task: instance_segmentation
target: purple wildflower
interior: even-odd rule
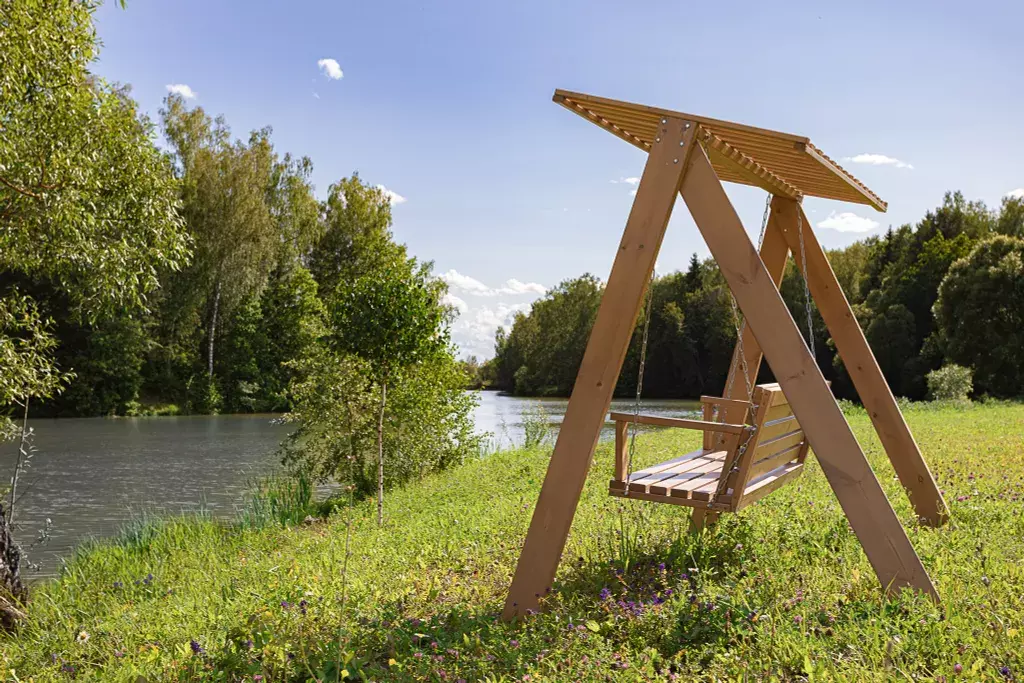
[[[201,655],[205,654],[205,649],[201,646],[199,642],[194,639],[190,640],[190,647],[194,655]]]
[[[999,670],[1001,675],[1005,678],[1010,679],[1011,677],[1011,671],[1009,667],[1004,665]]]
[[[305,599],[302,599],[299,603],[299,608],[302,614],[306,616],[308,603]]]
[[[287,601],[281,601],[280,606],[284,609],[290,609],[291,605],[292,604]]]
[[[607,600],[610,598],[611,594],[610,590],[606,587],[600,591],[600,596],[602,600]]]
[[[254,647],[254,643],[251,639],[247,639],[244,644],[247,650],[252,650]]]
[[[518,640],[512,639],[509,644],[513,648],[518,648],[520,644]]]

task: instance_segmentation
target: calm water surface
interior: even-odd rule
[[[37,576],[53,575],[78,544],[89,537],[102,538],[116,535],[127,523],[146,515],[164,515],[203,510],[216,517],[232,518],[244,503],[251,479],[272,472],[278,463],[277,448],[292,427],[275,423],[272,415],[250,415],[103,419],[93,418],[34,421],[36,454],[19,487],[25,493],[17,510],[18,537],[24,546],[31,544],[50,518],[52,524],[48,543],[29,550],[30,559],[41,566]],[[554,427],[562,421],[567,399],[528,399],[504,396],[494,392],[479,392],[480,402],[474,417],[478,430],[489,434],[490,443],[495,449],[521,442],[525,415],[539,406]],[[666,415],[691,414],[698,404],[692,401],[644,401],[644,412]],[[15,446],[6,443],[0,453],[0,472],[6,478],[13,465]],[[612,410],[632,410],[631,401],[614,401]]]

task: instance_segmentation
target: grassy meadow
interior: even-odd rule
[[[1024,680],[1024,406],[1011,403],[941,408],[925,404],[908,408],[907,417],[952,509],[952,522],[939,530],[920,528],[863,411],[851,411],[851,423],[944,601],[940,607],[914,594],[886,601],[814,458],[801,479],[702,535],[688,535],[686,509],[610,498],[605,491],[612,467],[612,445],[601,443],[546,611],[509,625],[497,619],[546,466],[551,447],[502,452],[393,492],[386,500],[387,526],[377,530],[372,501],[356,503],[349,536],[344,508],[313,524],[285,523],[266,505],[233,526],[202,519],[175,519],[134,529],[119,542],[82,549],[60,578],[36,587],[30,621],[16,637],[0,636],[0,681],[332,681],[346,678],[382,681],[571,681],[713,680],[988,681]],[[696,432],[662,431],[644,434],[638,448],[640,466],[698,446]]]

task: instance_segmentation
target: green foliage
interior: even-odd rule
[[[410,261],[393,264],[379,271],[373,271],[348,284],[341,284],[330,301],[330,340],[339,352],[353,354],[366,361],[378,378],[385,382],[395,372],[447,350],[448,338],[445,309],[439,302],[444,282],[429,279],[429,270]]]
[[[526,395],[566,395],[571,391],[597,312],[603,288],[599,280],[592,275],[586,274],[578,278],[562,282],[534,305],[530,315],[517,314],[514,325],[507,336],[502,333],[498,340],[496,364],[498,387]]]
[[[997,236],[981,242],[964,258],[953,264],[941,285],[934,308],[940,338],[947,356],[951,361],[973,368],[976,388],[979,392],[1001,397],[1021,396],[1024,385],[1024,240],[1015,237]]]
[[[267,287],[258,299],[252,299],[239,310],[231,323],[220,363],[220,376],[224,378],[225,409],[231,412],[256,412],[289,410],[292,405],[287,390],[295,372],[287,363],[304,355],[323,336],[325,311],[317,291],[317,286],[307,269],[296,266],[285,272],[274,272]]]
[[[948,364],[939,369],[929,372],[927,376],[928,392],[931,399],[937,401],[967,401],[973,389],[971,369],[953,364]]]
[[[523,437],[522,448],[527,449],[534,449],[545,445],[552,439],[553,429],[550,416],[541,404],[537,403],[533,405],[523,413],[522,418]]]
[[[29,398],[46,398],[60,392],[73,375],[60,370],[53,360],[53,352],[58,342],[50,331],[52,321],[42,318],[34,301],[15,291],[0,297],[0,375],[0,407],[24,406]],[[20,431],[7,416],[0,415],[0,442],[14,438]]]
[[[126,88],[110,85],[88,70],[98,51],[92,15],[97,3],[86,0],[7,0],[4,4],[0,36],[0,234],[0,269],[54,282],[85,315],[144,305],[146,295],[158,286],[158,270],[183,266],[188,257],[188,241],[177,213],[177,185],[167,161],[151,141],[152,125],[139,114]]]
[[[977,302],[966,305],[962,289],[953,310],[971,312],[947,317],[974,335],[951,339],[938,320],[940,285],[955,270],[961,280],[964,267],[952,266],[995,233],[1017,234],[1024,216],[1024,202],[1007,196],[999,212],[991,212],[980,202],[967,202],[960,193],[947,193],[941,206],[929,212],[916,226],[905,226],[828,253],[831,265],[893,392],[918,401],[926,396],[926,375],[947,360],[974,367],[978,390],[998,396],[1018,395],[1024,376],[1015,369],[1016,359],[1024,357],[1014,306],[1021,296],[985,297],[979,292],[1016,291],[1011,258],[986,276],[1002,280],[972,289]],[[685,397],[722,392],[736,339],[736,324],[723,278],[713,260],[702,262],[694,255],[686,272],[671,273],[657,278],[652,285],[649,341],[643,390],[648,397]],[[589,275],[563,283],[526,313],[517,314],[510,329],[497,331],[494,365],[496,388],[525,395],[569,395],[600,300],[601,284]],[[788,310],[805,336],[813,333],[817,362],[839,398],[856,398],[855,388],[812,301],[812,331],[808,332],[802,276],[791,259],[779,288]],[[616,388],[617,396],[633,395],[637,382],[644,310],[640,313]],[[771,369],[763,363],[757,381],[771,381]],[[985,336],[994,324],[1000,332]],[[590,296],[569,296],[583,290]]]
[[[459,463],[477,451],[480,438],[473,433],[472,413],[476,398],[464,390],[466,375],[447,343],[447,311],[440,302],[444,283],[428,278],[426,269],[407,262],[357,280],[330,300],[330,324],[321,343],[308,345],[299,358],[287,364],[296,375],[290,387],[295,406],[287,418],[299,425],[286,446],[286,459],[319,482],[333,478],[350,481],[362,493],[370,493],[377,479],[377,432],[382,383],[387,382],[387,400],[383,408],[383,449],[390,454],[383,484],[387,490],[398,484]]]
[[[357,173],[330,186],[324,212],[324,219],[321,235],[309,255],[308,266],[323,293],[334,292],[342,283],[351,283],[368,274],[385,269],[406,259],[406,249],[393,241],[390,229],[392,221],[390,201],[382,190],[363,183]]]
[[[39,586],[31,617],[17,636],[0,636],[0,671],[39,681],[71,679],[61,668],[73,666],[75,679],[133,683],[137,680],[236,680],[305,681],[314,676],[330,681],[339,668],[365,680],[394,681],[491,680],[601,681],[606,680],[797,680],[852,681],[1017,680],[1021,673],[1024,531],[1018,509],[1024,490],[1024,451],[1007,447],[1007,427],[1024,424],[1024,406],[976,404],[970,408],[910,410],[906,416],[951,506],[952,522],[938,530],[920,527],[863,410],[851,416],[851,425],[942,597],[942,607],[908,594],[888,601],[813,455],[799,484],[786,487],[701,535],[687,535],[684,512],[675,506],[618,500],[606,494],[614,456],[611,442],[600,443],[546,609],[510,625],[497,620],[550,455],[550,450],[509,450],[412,484],[391,494],[393,523],[377,530],[371,501],[355,504],[345,607],[340,606],[347,520],[340,513],[313,525],[283,525],[270,517],[262,528],[180,519],[149,526],[137,543],[95,545],[72,559],[60,578]],[[699,433],[670,430],[640,434],[638,468],[698,446]]]

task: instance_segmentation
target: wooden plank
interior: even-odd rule
[[[742,402],[744,411],[749,407],[750,389],[746,386],[739,351],[742,346],[751,383],[756,383],[756,378],[763,358],[760,346],[749,326],[743,324],[741,338],[734,349],[730,370],[730,374],[734,379],[731,386],[727,385],[723,395],[729,399],[736,399]],[[759,256],[777,289],[783,277],[790,249],[784,237],[778,229],[772,229],[773,223],[777,220],[773,209],[770,214],[763,241],[760,248]],[[722,418],[731,422],[745,421],[743,417],[737,417],[735,410],[729,409]]]
[[[602,107],[607,110],[645,113],[659,118],[666,117],[690,121],[711,127],[750,133],[765,137],[806,143],[810,140],[805,137],[773,130],[751,126],[734,122],[693,115],[681,112],[653,107],[645,105],[591,95],[562,89],[557,89],[554,97],[565,97],[585,105],[592,105],[596,108]]]
[[[740,175],[749,177],[749,184],[761,187],[770,193],[798,199],[802,196],[798,188],[791,185],[783,179],[777,176],[773,172],[708,130],[702,127],[699,134],[702,138],[706,149],[710,150],[738,171]]]
[[[700,145],[694,145],[695,124],[678,119],[666,118],[660,142],[651,149],[583,358],[503,610],[503,618],[507,620],[539,607],[540,597],[550,591],[607,412],[643,299],[691,152]]]
[[[883,587],[890,592],[913,586],[937,600],[938,596],[922,564],[876,478],[786,306],[734,210],[705,153],[697,147],[692,153],[682,187],[682,196],[780,383],[816,454],[823,470]]]
[[[803,463],[790,463],[762,477],[751,485],[744,494],[737,509],[742,509],[756,502],[784,485],[802,473],[804,467]]]
[[[741,501],[746,484],[749,479],[749,472],[752,460],[762,438],[761,428],[766,420],[766,416],[770,409],[770,401],[766,399],[765,385],[759,385],[755,387],[752,399],[758,407],[753,423],[756,428],[748,440],[745,451],[730,474],[726,484],[726,488],[733,488],[736,492],[733,497],[732,505],[733,509],[737,509]]]
[[[703,450],[696,450],[664,462],[655,464],[641,470],[633,472],[634,479],[637,479],[661,472],[677,464],[690,461],[708,454]],[[623,477],[622,481],[626,480]]]
[[[665,480],[676,479],[683,481],[704,472],[721,468],[722,456],[720,452],[713,452],[685,462],[675,464],[654,473],[630,480],[628,491],[647,492],[653,485],[664,486]]]
[[[752,462],[756,463],[762,459],[803,443],[805,439],[804,432],[800,430],[769,441],[761,440],[755,450],[752,457]],[[754,475],[749,475],[751,479]]]
[[[724,423],[650,415],[641,415],[637,416],[629,413],[612,412],[608,415],[612,421],[630,423],[635,422],[646,425],[703,430],[735,434],[743,433],[744,425]]]
[[[683,485],[698,476],[704,475],[710,472],[720,472],[723,465],[724,453],[720,452],[715,452],[716,457],[700,463],[696,466],[685,471],[678,472],[664,478],[649,487],[649,492],[669,495],[669,491]]]
[[[867,199],[869,203],[879,211],[884,213],[887,209],[887,203],[883,201],[869,189],[812,144],[807,144],[806,149],[807,154],[819,161],[822,165],[832,171],[834,175],[846,182],[853,191]]]
[[[793,415],[789,415],[772,421],[767,421],[760,429],[760,435],[762,440],[769,440],[788,433],[801,429],[799,423]]]
[[[787,404],[770,408],[765,418],[767,424],[793,415],[792,408]]]
[[[921,521],[932,526],[942,525],[949,518],[949,510],[934,479],[883,375],[863,333],[806,216],[793,201],[776,199],[774,209],[780,213],[780,221],[772,227],[779,230],[790,245],[799,265],[800,259],[798,220],[803,221],[804,245],[810,291],[862,402],[866,409],[882,444]]]
[[[764,474],[789,462],[798,459],[800,454],[804,447],[803,441],[796,445],[753,463],[749,471],[748,476],[751,481],[756,480]]]
[[[609,490],[609,494],[613,496],[641,501],[664,503],[687,507],[706,509],[710,511],[717,512],[728,511],[728,507],[723,504],[711,503],[696,501],[686,498],[674,497],[644,493],[629,493],[627,496],[624,491],[614,490]]]
[[[628,423],[616,422],[615,427],[615,478],[620,481],[624,481],[627,475],[629,462],[627,431],[628,433]]]

